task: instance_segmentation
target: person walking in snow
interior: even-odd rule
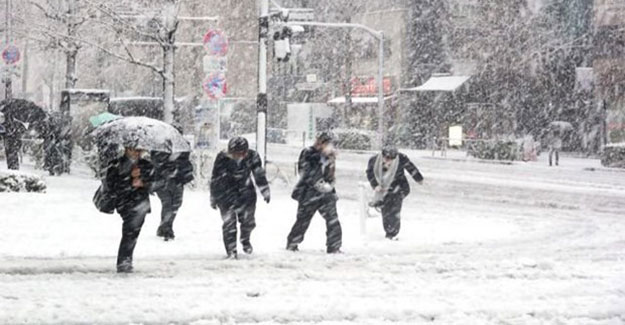
[[[117,273],[129,273],[133,271],[133,253],[146,215],[151,212],[149,196],[151,186],[153,179],[153,167],[150,161],[143,158],[144,152],[133,148],[126,148],[123,156],[109,163],[105,172],[105,179],[106,187],[115,208],[123,220],[122,231],[122,238],[119,247],[117,261]]]
[[[549,158],[549,166],[553,166],[553,157],[555,154],[555,165],[558,166],[559,164],[559,153],[562,147],[562,139],[559,130],[550,130],[548,138]]]
[[[219,208],[223,222],[223,240],[228,258],[237,259],[237,222],[240,223],[240,241],[246,254],[250,254],[254,251],[250,239],[251,233],[256,226],[255,219],[255,214],[257,198],[255,184],[259,189],[266,203],[270,203],[270,190],[261,158],[256,151],[249,149],[249,145],[246,139],[241,137],[235,137],[229,141],[227,150],[219,153],[215,160],[210,183],[211,205],[213,209]]]
[[[415,165],[411,162],[407,156],[401,153],[393,146],[388,146],[383,149],[381,153],[370,158],[366,172],[367,179],[374,191],[374,198],[370,206],[381,209],[384,230],[386,234],[386,239],[394,240],[400,231],[401,219],[400,215],[404,198],[410,193],[410,187],[403,171],[407,171],[417,183],[422,183],[424,178]]]
[[[176,217],[177,213],[183,202],[184,186],[194,179],[193,172],[193,167],[190,161],[188,152],[180,153],[175,155],[159,152],[153,152],[152,155],[155,166],[156,181],[154,183],[154,189],[162,205],[161,216],[161,223],[157,230],[157,236],[162,238],[166,241],[173,240],[175,236],[173,229],[173,223]]]
[[[175,236],[173,229],[173,223],[176,217],[177,213],[183,202],[184,186],[194,179],[193,168],[189,158],[190,152],[169,153],[154,151],[151,155],[155,170],[155,179],[153,189],[161,202],[161,222],[157,230],[157,236],[162,238],[166,241],[173,240]],[[183,131],[181,125],[175,123],[171,125],[182,135]]]
[[[51,176],[57,175],[61,175],[63,171],[63,156],[61,145],[61,126],[59,117],[60,113],[52,113],[48,120],[46,132],[45,131],[43,144],[44,152],[44,170],[48,171]]]
[[[301,151],[298,162],[299,180],[292,194],[292,198],[298,201],[297,218],[287,238],[287,250],[298,251],[298,245],[303,242],[305,234],[315,213],[318,211],[326,221],[326,249],[328,254],[341,253],[342,237],[342,231],[337,212],[336,203],[338,199],[335,188],[335,158],[336,154],[332,143],[333,137],[329,132],[322,132],[317,137],[314,145]]]

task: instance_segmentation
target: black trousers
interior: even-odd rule
[[[5,152],[7,164],[7,168],[11,170],[19,170],[19,152],[22,146],[21,139],[17,138],[17,136],[5,136],[4,138]]]
[[[403,196],[399,194],[389,194],[384,198],[383,205],[381,211],[382,215],[383,227],[387,237],[393,237],[397,236],[400,230],[401,222],[401,217],[400,217],[403,201]]]
[[[240,240],[243,245],[249,244],[250,242],[251,233],[256,226],[255,217],[256,201],[241,206],[229,205],[221,205],[219,206],[223,222],[222,229],[223,238],[225,249],[228,254],[237,252],[237,235],[238,231],[237,226],[237,222],[240,223]]]
[[[342,242],[342,229],[338,217],[335,198],[323,198],[323,199],[311,201],[300,201],[298,207],[296,221],[291,230],[286,241],[288,246],[296,246],[303,242],[305,234],[315,213],[318,211],[326,221],[326,245],[328,253],[340,249]]]
[[[138,206],[136,209],[129,208],[119,212],[123,220],[122,231],[122,237],[118,251],[117,266],[121,265],[123,263],[128,263],[132,264],[134,250],[148,210],[142,208]]]
[[[162,205],[161,216],[161,222],[158,230],[165,231],[173,231],[173,223],[177,214],[178,210],[182,205],[184,190],[184,186],[181,184],[174,183],[156,191]]]

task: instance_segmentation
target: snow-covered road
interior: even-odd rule
[[[294,219],[296,203],[289,198],[289,188],[274,186],[272,204],[259,203],[258,226],[252,238],[257,253],[237,261],[223,260],[220,219],[208,206],[208,193],[188,191],[175,225],[177,239],[166,243],[155,237],[160,204],[153,198],[153,213],[147,219],[135,253],[135,274],[121,276],[113,272],[121,221],[119,217],[97,213],[90,202],[97,183],[84,175],[48,179],[48,194],[0,194],[0,323],[65,324],[187,323],[198,324],[244,323],[348,324],[625,324],[625,172],[601,169],[596,160],[563,158],[561,168],[548,168],[545,163],[486,164],[462,159],[434,159],[422,152],[409,153],[427,178],[424,187],[412,183],[413,193],[405,203],[399,242],[385,241],[379,219],[368,219],[366,235],[360,233],[357,181],[362,180],[367,154],[342,153],[338,167],[339,213],[344,231],[344,254],[336,257],[324,254],[325,229],[322,218],[316,217],[298,254],[284,251],[285,239]],[[287,163],[296,159],[297,151],[282,150],[277,161]]]

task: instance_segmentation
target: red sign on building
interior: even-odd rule
[[[352,96],[357,97],[374,97],[378,95],[377,78],[372,77],[368,78],[362,78],[354,77],[351,82],[351,92]],[[392,93],[392,83],[390,77],[383,77],[383,94],[388,95]]]

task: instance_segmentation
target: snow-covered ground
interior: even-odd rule
[[[411,182],[414,193],[406,200],[399,242],[384,240],[380,218],[367,219],[366,235],[361,234],[357,183],[363,180],[367,154],[342,153],[338,167],[339,213],[344,232],[344,255],[328,256],[324,253],[325,227],[322,217],[316,216],[299,253],[284,251],[286,236],[295,218],[296,203],[290,199],[288,186],[274,186],[271,204],[258,203],[257,228],[252,237],[256,253],[236,261],[224,260],[219,213],[210,209],[208,193],[186,191],[184,204],[175,223],[176,241],[164,243],[155,236],[160,209],[157,198],[152,199],[153,212],[147,219],[135,253],[135,275],[115,274],[115,258],[121,231],[120,216],[99,214],[90,201],[98,184],[85,173],[48,179],[48,194],[21,193],[0,194],[0,324],[124,324],[128,323],[253,324],[293,323],[298,324],[625,324],[625,172],[600,168],[598,161],[562,157],[562,167],[548,168],[545,161],[507,165],[466,160],[462,154],[451,152],[447,159],[432,158],[430,152],[408,152],[427,178],[424,187]],[[271,147],[268,155],[287,169],[297,157],[297,150]]]

